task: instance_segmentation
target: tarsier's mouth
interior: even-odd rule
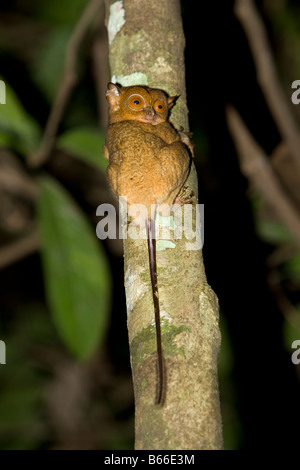
[[[155,115],[146,115],[142,117],[139,118],[139,121],[146,123],[158,124],[159,120],[157,120],[157,115],[153,114]]]

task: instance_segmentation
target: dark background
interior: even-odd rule
[[[298,439],[297,425],[300,410],[298,404],[299,382],[290,359],[290,352],[285,350],[283,342],[283,331],[284,317],[267,283],[268,268],[265,261],[275,247],[258,237],[254,222],[253,205],[247,193],[248,183],[240,172],[237,156],[227,128],[224,110],[226,103],[232,103],[238,109],[255,137],[269,155],[280,142],[280,137],[256,80],[256,72],[245,34],[233,13],[233,2],[219,2],[217,15],[214,3],[205,2],[204,7],[200,7],[197,16],[186,7],[184,22],[187,40],[187,78],[188,104],[191,110],[190,120],[192,129],[202,125],[209,144],[207,168],[210,178],[199,169],[199,182],[205,207],[205,236],[204,257],[208,280],[218,295],[222,312],[226,320],[234,358],[232,376],[235,386],[237,408],[242,421],[243,446],[250,447],[280,446],[293,447]],[[271,40],[276,41],[272,36],[270,18],[266,18]],[[286,8],[292,8],[292,2],[286,2]],[[197,58],[193,46],[197,43]]]

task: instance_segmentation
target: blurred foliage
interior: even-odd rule
[[[42,3],[38,0],[34,0],[30,5],[29,10],[30,13],[34,12],[37,17],[45,21],[56,28],[57,25],[62,26],[66,25],[70,26],[75,24],[87,3],[87,0],[73,0],[70,2],[68,2],[68,8],[62,8],[61,0],[46,1]],[[33,2],[34,6],[31,6]]]
[[[288,75],[289,81],[293,80],[295,76],[299,77],[300,71],[300,59],[299,54],[295,54],[295,51],[299,50],[300,44],[300,23],[299,25],[300,7],[299,2],[289,2],[288,8],[285,2],[270,0],[264,0],[264,7],[271,21],[272,29],[274,33],[274,39],[276,46],[280,50],[277,56],[279,59],[279,65],[284,66],[281,71],[284,76]]]
[[[63,70],[66,47],[72,32],[72,27],[65,27],[61,26],[53,29],[47,36],[47,38],[42,42],[37,51],[36,60],[32,63],[31,70],[32,77],[36,84],[44,94],[48,101],[50,102],[54,99],[56,92]],[[40,66],[41,62],[44,66]],[[52,73],[48,73],[50,69]]]
[[[257,218],[256,223],[256,229],[261,239],[268,243],[275,245],[287,243],[292,243],[292,238],[290,234],[286,228],[283,224],[277,221]]]
[[[62,188],[48,177],[40,180],[41,189],[38,204],[38,219],[41,227],[42,245],[42,254],[44,266],[45,281],[49,302],[54,316],[54,320],[59,332],[71,351],[79,358],[86,358],[91,356],[100,342],[105,336],[107,329],[111,287],[109,268],[104,254],[83,214]]]
[[[257,197],[253,197],[253,202],[256,209],[254,213],[256,230],[260,238],[266,243],[276,248],[273,254],[279,253],[278,257],[279,261],[275,261],[275,266],[272,266],[275,276],[280,281],[273,287],[281,299],[282,310],[284,314],[283,331],[284,346],[287,352],[291,352],[291,343],[300,336],[300,303],[293,304],[289,299],[288,291],[299,291],[300,287],[300,249],[294,246],[293,237],[282,223],[276,220],[270,218],[262,201],[258,201]],[[283,254],[280,255],[280,249]],[[272,269],[270,272],[272,276]]]
[[[53,323],[57,332],[53,329],[44,307],[26,309],[25,301],[21,302],[24,316],[19,317],[19,306],[14,311],[15,320],[2,323],[0,338],[6,342],[8,367],[1,366],[0,383],[0,448],[36,448],[56,439],[51,428],[51,418],[45,416],[45,400],[44,391],[55,378],[55,367],[45,374],[44,356],[51,355],[52,346],[60,352],[57,359],[60,363],[68,354],[56,337],[58,333],[67,349],[74,355],[74,359],[68,359],[72,365],[78,359],[85,360],[80,367],[85,370],[107,337],[111,304],[111,275],[106,253],[96,236],[92,225],[78,203],[47,168],[42,171],[30,172],[30,176],[39,188],[37,210],[35,216],[40,230],[43,279]],[[1,70],[6,87],[6,105],[0,108],[0,145],[11,150],[16,158],[26,163],[27,158],[38,146],[41,138],[43,125],[39,123],[38,115],[43,116],[46,102],[49,111],[56,93],[64,65],[66,47],[74,27],[87,3],[83,0],[68,2],[68,8],[62,8],[61,1],[30,2],[18,1],[0,5],[0,22],[2,29],[0,37],[0,56],[11,65]],[[57,151],[67,154],[102,172],[106,169],[106,162],[102,156],[104,133],[98,127],[98,116],[92,111],[95,104],[86,102],[79,89],[74,95],[69,108],[65,113],[56,144]],[[106,436],[97,436],[109,448],[116,439],[121,447],[130,448],[132,435],[124,441],[109,431]],[[25,83],[31,82],[29,100],[21,80],[14,73],[14,66],[18,71],[19,63],[25,71]],[[87,60],[83,50],[78,56],[78,72],[87,66]],[[25,34],[24,44],[16,39],[18,32]],[[113,409],[111,417],[103,419],[115,421]],[[43,95],[44,102],[35,102]],[[94,406],[91,398],[90,407]],[[97,425],[101,427],[101,419]]]
[[[6,335],[1,335],[6,344],[8,367],[1,367],[0,382],[0,435],[1,449],[32,449],[40,446],[45,438],[45,422],[42,411],[43,387],[45,379],[41,372],[34,350],[40,347],[51,344],[55,345],[53,329],[42,306],[38,304],[23,305],[23,316],[18,316],[18,320],[12,323]]]
[[[90,357],[105,336],[108,322],[110,291],[110,274],[105,254],[96,240],[86,218],[74,201],[59,187],[59,183],[44,178],[40,180],[41,188],[38,204],[37,218],[41,227],[42,241],[42,250],[45,284],[54,321],[66,344],[75,355],[82,358]],[[31,77],[50,104],[54,98],[63,68],[66,46],[74,26],[86,4],[86,1],[74,1],[69,9],[61,9],[61,2],[35,2],[29,9],[32,18],[39,22],[47,21],[50,27],[36,47],[36,52],[32,54],[33,60],[28,64]],[[6,82],[6,95],[7,105],[1,107],[0,122],[0,142],[25,157],[37,147],[41,136],[41,131],[38,124],[23,107],[12,87]],[[96,165],[102,170],[106,167],[102,162],[101,151],[104,141],[103,135],[98,131],[85,128],[72,128],[58,137],[58,146],[89,163]],[[26,14],[28,8],[25,2],[24,6]]]
[[[78,158],[99,168],[100,170],[105,171],[108,163],[100,153],[100,149],[102,149],[104,144],[104,136],[98,130],[90,128],[77,128],[74,130],[70,130],[60,135],[57,141],[58,148],[62,149]]]
[[[36,148],[40,137],[41,131],[38,124],[24,109],[17,96],[6,81],[6,101],[8,105],[1,106],[0,121],[0,140],[1,144],[14,150],[24,155]]]

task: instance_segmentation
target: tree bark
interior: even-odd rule
[[[182,239],[175,239],[171,219],[160,224],[169,224],[170,233],[169,240],[157,240],[158,289],[161,313],[162,338],[166,372],[166,397],[163,407],[155,406],[156,374],[156,349],[154,315],[146,240],[124,239],[125,278],[129,339],[135,398],[135,449],[156,449],[173,450],[222,449],[223,444],[217,372],[220,337],[218,321],[218,301],[213,291],[207,284],[200,245],[195,245],[195,240],[187,239],[185,231]],[[171,120],[175,127],[188,130],[188,123],[185,88],[184,47],[185,43],[181,19],[180,4],[178,0],[125,0],[108,2],[107,23],[109,42],[109,53],[112,81],[124,86],[142,84],[163,89],[170,95],[181,95],[172,111]],[[197,198],[197,178],[194,164],[186,184]],[[193,225],[195,228],[196,210],[193,203]],[[187,249],[190,242],[194,249]]]

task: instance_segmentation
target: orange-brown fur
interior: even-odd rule
[[[187,147],[182,140],[186,140],[186,136],[182,137],[181,133],[177,132],[168,120],[169,109],[173,104],[175,98],[168,98],[163,91],[146,87],[137,86],[120,88],[109,84],[107,98],[110,104],[110,117],[104,152],[105,157],[110,161],[107,172],[108,179],[117,196],[126,196],[128,206],[138,203],[146,206],[149,212],[151,204],[167,204],[171,206],[187,178],[190,165],[190,156]],[[133,110],[128,106],[128,99],[135,94],[140,95],[145,101],[145,108],[139,111]],[[153,105],[158,99],[165,104],[165,112],[160,115],[153,110]],[[153,114],[149,118],[149,122],[144,122],[146,110],[152,110]]]

